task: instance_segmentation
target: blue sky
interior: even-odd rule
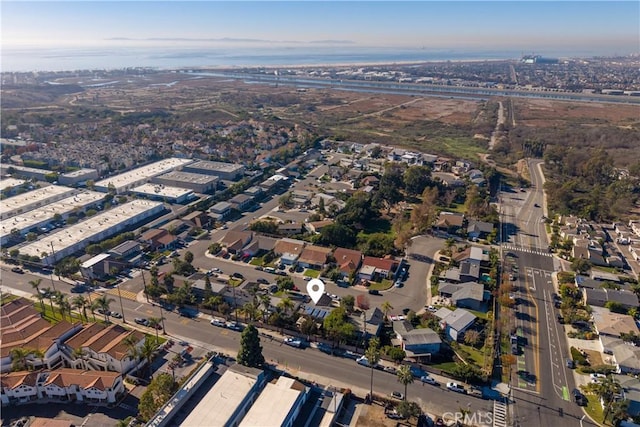
[[[286,2],[144,1],[139,2],[59,1],[32,2],[3,0],[1,4],[2,47],[31,46],[48,47],[101,46],[153,46],[164,45],[189,46],[246,45],[297,45],[320,41],[338,45],[346,40],[354,46],[482,49],[507,49],[538,50],[554,48],[583,50],[589,48],[616,53],[634,53],[640,51],[640,2],[548,1],[527,2],[511,1],[487,2],[481,1],[425,2],[345,2]],[[251,42],[234,40],[222,41],[217,39],[257,39],[265,42]]]

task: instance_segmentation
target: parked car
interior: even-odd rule
[[[123,315],[117,312],[111,312],[110,316],[118,319],[122,319]]]
[[[319,350],[324,353],[328,354],[332,354],[333,352],[333,350],[331,346],[325,343],[319,343],[317,346],[318,350]]]
[[[210,321],[211,325],[222,327],[225,327],[226,324],[224,320],[216,317],[215,317]]]
[[[400,392],[396,391],[394,391],[391,393],[391,397],[396,399],[403,400],[404,400],[404,394]]]
[[[571,359],[568,358],[566,361],[566,366],[570,369],[574,369],[575,367],[575,362]]]
[[[466,394],[466,391],[464,387],[454,382],[448,382],[446,385],[447,389],[458,393]]]
[[[598,382],[607,377],[606,376],[606,375],[598,373],[591,373],[590,376],[591,382],[597,383]]]
[[[264,284],[269,284],[269,281],[266,279],[261,277],[257,279],[257,283]]]
[[[20,267],[15,266],[17,267],[12,267],[11,270],[12,272],[20,274],[24,274],[24,270]]]
[[[242,327],[239,323],[232,321],[226,323],[226,327],[229,329],[236,331],[242,331],[243,328]]]
[[[579,406],[586,406],[587,404],[587,400],[585,396],[577,389],[573,389],[572,394],[573,398],[575,402]]]
[[[140,325],[147,326],[148,326],[149,322],[146,318],[136,318],[135,317],[134,322]]]
[[[439,385],[439,383],[433,378],[429,376],[423,376],[420,378],[421,382],[433,385]]]
[[[385,366],[383,369],[384,371],[392,374],[396,374],[397,372],[396,368],[395,368],[391,366]]]
[[[283,341],[285,344],[296,348],[301,348],[303,344],[302,340],[298,338],[292,337],[285,337]]]
[[[241,273],[235,272],[232,275],[232,277],[240,279],[244,279],[244,277]]]
[[[381,295],[381,293],[377,290],[370,289],[368,292],[370,295]]]

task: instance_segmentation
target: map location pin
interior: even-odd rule
[[[319,279],[311,279],[307,284],[307,291],[309,295],[316,305],[324,293],[325,287],[324,283]]]

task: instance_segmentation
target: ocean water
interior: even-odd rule
[[[148,67],[160,69],[170,69],[196,67],[235,67],[258,66],[342,64],[357,64],[409,62],[513,59],[521,57],[521,52],[507,51],[480,51],[372,48],[333,48],[323,47],[265,48],[261,49],[251,48],[154,48],[99,47],[94,48],[75,48],[55,49],[33,48],[3,48],[1,52],[0,70],[4,72],[27,71],[60,71],[94,69],[119,69],[129,67]]]

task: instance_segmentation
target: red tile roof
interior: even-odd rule
[[[381,258],[375,257],[365,256],[362,265],[367,265],[372,266],[376,268],[388,271],[392,271],[394,266],[399,263],[392,259]]]
[[[85,371],[74,369],[62,368],[51,371],[44,385],[54,384],[62,388],[68,387],[72,385],[77,385],[82,389],[95,388],[103,391],[107,388],[112,388],[117,378],[120,377],[120,373],[107,371]]]
[[[338,266],[339,266],[340,270],[349,274],[353,271],[357,269],[360,264],[362,260],[362,252],[360,251],[342,248],[336,248],[334,252],[334,257]]]

